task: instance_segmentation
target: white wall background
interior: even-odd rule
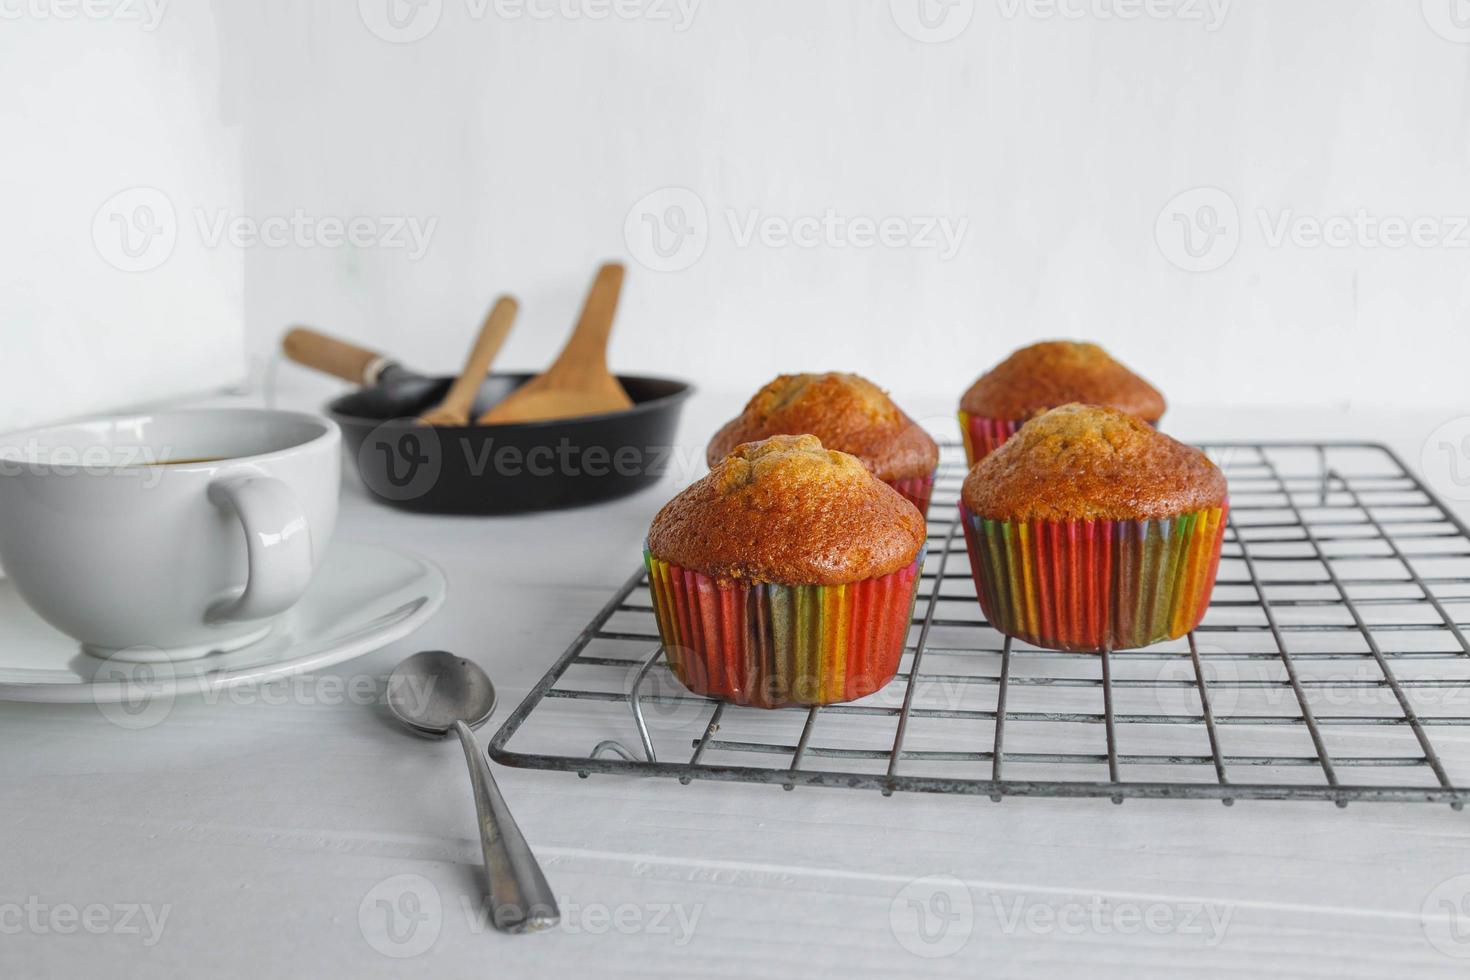
[[[163,26],[213,10],[218,30],[164,40],[167,62],[196,65],[138,111],[170,141],[222,87],[238,94],[243,192],[231,229],[295,217],[297,227],[272,244],[227,238],[209,248],[244,265],[247,343],[258,364],[289,323],[309,323],[380,346],[425,369],[453,369],[494,293],[511,289],[524,301],[522,317],[501,366],[540,367],[555,353],[598,260],[624,256],[631,268],[612,356],[616,369],[688,375],[711,389],[749,390],[780,370],[854,368],[901,393],[956,393],[1010,348],[1053,335],[1096,338],[1159,384],[1176,404],[1461,405],[1470,350],[1470,4],[1460,0],[469,0],[172,0]],[[70,162],[45,193],[59,199],[82,178],[122,186],[173,179],[169,154],[148,167],[91,151],[79,162],[61,146],[43,146],[38,166]],[[178,344],[213,326],[189,310],[177,280],[137,279]],[[741,236],[751,219],[774,219],[776,230],[829,214],[843,228],[812,248]],[[955,248],[853,243],[884,218],[901,239],[939,218],[964,231]],[[1313,226],[1360,213],[1389,227],[1349,228],[1342,248],[1311,242]],[[132,70],[94,61],[91,88],[105,94]],[[330,226],[362,218],[358,245],[340,244]],[[651,249],[650,221],[675,250],[666,260]],[[5,324],[7,346],[29,326],[23,309]],[[84,193],[67,221],[88,220],[97,203]],[[31,59],[23,70],[48,85],[57,72]],[[80,268],[78,294],[109,277]],[[414,221],[423,241],[393,232],[398,220]],[[45,226],[45,214],[22,210],[23,227]],[[181,236],[204,240],[207,230],[186,224]],[[1295,235],[1272,242],[1283,217]],[[189,174],[217,165],[190,159]]]
[[[5,0],[0,6],[0,356],[7,373],[0,405],[0,429],[209,390],[238,379],[244,370],[243,255],[208,246],[190,232],[190,214],[198,209],[238,211],[243,208],[239,118],[227,77],[230,46],[209,3],[167,5],[167,0],[54,0]]]

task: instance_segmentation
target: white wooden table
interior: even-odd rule
[[[133,732],[114,727],[93,706],[0,706],[0,977],[114,976],[388,977],[406,969],[450,979],[533,975],[726,976],[1149,976],[1462,977],[1470,970],[1470,929],[1453,930],[1455,903],[1469,917],[1470,816],[1443,805],[1161,802],[942,797],[646,779],[498,769],[503,789],[563,902],[563,927],[546,935],[502,936],[480,915],[480,854],[463,760],[456,744],[416,741],[391,725],[380,709],[343,695],[340,678],[381,677],[404,655],[423,648],[453,649],[485,666],[501,692],[492,731],[633,568],[647,523],[674,483],[604,507],[510,519],[429,518],[376,507],[350,480],[338,536],[410,547],[440,563],[451,591],[440,615],[408,639],[309,681],[206,701],[181,699],[163,724]],[[1333,436],[1384,439],[1416,466],[1424,438],[1446,416],[1398,417],[1372,412],[1231,415],[1177,411],[1170,430],[1188,438]],[[693,402],[680,440],[696,453],[712,423],[736,410],[738,397],[705,394]],[[1435,732],[1441,751],[1470,753],[1465,736]],[[316,405],[321,388],[286,393],[285,404]]]

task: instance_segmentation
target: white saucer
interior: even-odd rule
[[[0,700],[64,703],[111,703],[135,696],[142,668],[151,694],[183,695],[268,680],[333,665],[376,650],[410,633],[435,613],[446,595],[445,575],[427,559],[385,546],[334,541],[301,602],[273,623],[269,634],[249,646],[188,661],[159,664],[120,664],[85,654],[78,643],[45,623],[23,602],[9,581],[0,580]]]

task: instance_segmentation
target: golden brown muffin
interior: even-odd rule
[[[1111,406],[1156,424],[1165,412],[1164,398],[1154,387],[1113,359],[1097,344],[1050,340],[1017,350],[980,378],[964,394],[959,408],[972,416],[1003,420],[1023,421],[1058,406],[1073,403]]]
[[[961,517],[976,595],[987,622],[1002,633],[1041,647],[1082,652],[1131,649],[1182,636],[1198,626],[1207,612],[1217,572],[1228,510],[1226,480],[1205,455],[1160,433],[1136,417],[1115,408],[1069,404],[1035,417],[973,467],[962,488]]]
[[[1033,418],[1005,443],[976,464],[964,482],[961,499],[970,512],[982,518],[1006,521],[1060,521],[1080,519],[1154,519],[1221,506],[1227,497],[1226,481],[1220,470],[1200,451],[1169,438],[1128,413],[1114,408],[1069,404]]]
[[[673,499],[655,517],[646,540],[649,553],[657,558],[713,577],[791,585],[830,585],[856,582],[892,573],[913,563],[926,541],[927,526],[923,518],[900,494],[873,476],[855,456],[824,448],[817,436],[778,436],[739,446],[717,463],[712,471]]]
[[[894,481],[929,476],[938,465],[939,451],[936,442],[895,405],[882,389],[858,375],[841,373],[781,375],[761,389],[737,416],[718,431],[707,448],[707,461],[712,468],[736,446],[776,435],[814,434],[828,448],[856,456],[879,480]]]

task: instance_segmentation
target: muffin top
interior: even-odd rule
[[[926,539],[927,525],[918,510],[893,489],[877,479],[852,455],[824,448],[817,436],[777,436],[736,447],[705,476],[670,501],[653,519],[646,544],[653,557],[715,577],[791,585],[832,585],[856,582],[892,573],[913,563]]]
[[[1133,416],[1113,408],[1070,404],[1045,413],[1024,424],[1016,434],[975,465],[963,484],[962,498],[967,510],[983,518],[1012,521],[1060,521],[1080,519],[1155,519],[1220,506],[1227,500],[1225,475],[1201,452],[1164,435]]]
[[[882,481],[928,476],[938,465],[939,451],[936,442],[895,405],[882,389],[858,375],[841,373],[782,375],[761,388],[739,415],[718,431],[707,448],[707,461],[712,468],[737,445],[777,435],[815,434],[826,447],[856,456]]]
[[[1072,402],[1115,407],[1154,424],[1164,415],[1165,401],[1156,389],[1113,359],[1096,344],[1065,341],[1047,341],[1019,349],[978,379],[963,396],[959,407],[968,414],[998,419],[1023,421],[1048,410]]]

